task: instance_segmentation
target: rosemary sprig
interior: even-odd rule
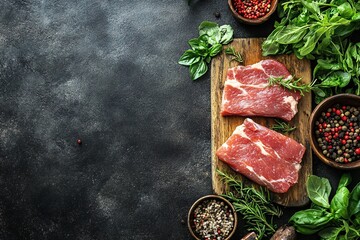
[[[269,82],[269,86],[278,85],[290,90],[299,91],[302,96],[304,96],[304,92],[310,92],[312,89],[312,84],[305,84],[301,82],[301,78],[296,79],[292,78],[288,78],[284,79],[284,77],[275,77],[271,76],[268,80]]]
[[[275,120],[276,123],[270,128],[273,130],[278,131],[276,132],[288,133],[295,130],[296,128],[296,126],[290,126],[290,124],[283,121],[280,121],[276,119]]]
[[[232,202],[235,209],[239,214],[241,214],[246,226],[248,231],[255,231],[257,234],[259,240],[260,240],[264,237],[271,236],[275,232],[277,227],[273,222],[274,216],[279,217],[282,215],[282,210],[271,202],[270,192],[265,188],[261,187],[257,188],[249,186],[245,186],[242,182],[237,180],[233,177],[227,174],[217,170],[217,172],[222,178],[232,191],[228,191],[227,193],[222,195],[224,197],[228,199]]]
[[[235,51],[234,47],[229,47],[227,48],[226,48],[225,52],[227,55],[231,55],[233,56],[231,60],[232,62],[233,60],[238,62],[241,63],[243,62],[243,59],[240,53]]]

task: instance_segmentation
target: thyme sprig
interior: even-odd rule
[[[275,123],[276,122],[271,128],[273,130],[278,131],[276,132],[288,133],[294,131],[296,128],[296,126],[290,126],[290,124],[283,121],[282,121],[275,119]]]
[[[237,180],[232,176],[218,170],[217,172],[232,191],[229,191],[222,195],[224,197],[231,201],[235,209],[242,217],[246,224],[245,225],[248,231],[252,231],[256,232],[259,240],[260,240],[264,237],[270,236],[276,231],[277,227],[273,222],[274,216],[279,217],[282,215],[282,211],[279,206],[274,205],[271,200],[270,192],[265,188],[261,187],[257,188],[250,186],[245,186],[242,182]]]
[[[302,96],[304,96],[304,92],[310,92],[312,89],[312,84],[306,84],[301,82],[302,78],[295,79],[293,78],[286,78],[286,79],[283,77],[275,77],[271,76],[268,80],[269,82],[269,86],[278,85],[279,85],[287,89],[295,91],[299,91]]]
[[[231,60],[232,62],[233,60],[238,62],[241,63],[243,62],[243,59],[240,53],[241,52],[236,52],[234,48],[235,47],[230,47],[226,48],[225,52],[228,56],[229,55],[233,56]]]

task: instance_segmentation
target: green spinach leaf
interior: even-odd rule
[[[337,7],[338,10],[340,15],[341,16],[347,19],[351,19],[354,14],[354,11],[351,5],[349,4],[351,3],[346,2]]]
[[[318,86],[325,87],[325,88],[338,87],[342,88],[346,86],[350,83],[351,78],[351,74],[347,72],[341,71],[335,71],[337,72],[333,72],[324,79],[323,80]]]
[[[304,37],[308,30],[308,26],[304,26],[288,25],[280,31],[279,32],[276,41],[281,44],[293,44],[301,41],[303,37]]]
[[[286,27],[284,26],[280,26],[276,28],[275,29],[262,44],[262,54],[265,56],[277,54],[280,52],[280,44],[277,40],[280,32]]]

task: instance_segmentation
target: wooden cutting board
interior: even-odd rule
[[[245,117],[237,116],[233,116],[221,117],[220,112],[223,87],[225,82],[228,68],[240,65],[235,61],[231,61],[231,56],[227,55],[224,52],[213,59],[211,65],[211,108],[212,124],[211,128],[212,150],[212,181],[213,189],[216,194],[220,194],[225,193],[226,187],[221,178],[216,172],[216,169],[233,175],[245,182],[250,183],[250,181],[244,178],[218,159],[215,153],[218,148],[229,138],[237,126],[244,121]],[[303,206],[309,202],[306,191],[305,183],[307,178],[312,172],[312,156],[309,141],[309,117],[311,113],[311,93],[307,93],[301,99],[298,105],[298,112],[295,117],[291,120],[290,124],[294,125],[298,128],[289,134],[284,134],[303,144],[306,148],[302,163],[302,167],[299,173],[299,178],[298,183],[291,187],[287,193],[281,194],[272,193],[274,202],[284,206]],[[284,55],[267,57],[263,57],[261,53],[261,44],[264,39],[256,38],[247,38],[245,39],[236,39],[228,46],[233,46],[236,50],[242,54],[244,61],[241,65],[248,65],[256,63],[264,59],[274,59],[284,64],[295,78],[302,77],[302,81],[309,84],[311,80],[311,68],[309,60],[298,60],[295,55]],[[274,121],[274,118],[256,117],[251,117],[254,121],[264,126],[271,127]]]

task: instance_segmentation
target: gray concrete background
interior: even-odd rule
[[[187,228],[182,222],[186,217],[188,209],[197,198],[211,193],[210,158],[210,74],[195,82],[190,80],[188,69],[177,64],[178,58],[187,47],[187,40],[197,36],[197,27],[204,19],[232,25],[235,31],[235,37],[265,37],[271,32],[274,18],[261,27],[245,26],[235,22],[228,10],[226,1],[204,0],[194,0],[190,7],[185,0],[170,1],[78,0],[1,0],[0,8],[0,239],[76,239],[80,240],[115,239],[190,239]],[[324,176],[332,176],[335,172],[321,165],[317,171]],[[220,12],[222,18],[216,19],[213,12]],[[76,142],[79,137],[83,143],[80,147]],[[286,217],[279,222],[287,222]],[[239,230],[236,239],[242,234]]]

